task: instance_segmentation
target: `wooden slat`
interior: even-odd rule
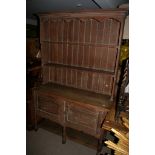
[[[96,43],[97,34],[98,22],[94,20],[91,20],[91,32],[90,30],[91,36],[91,40],[90,38],[91,43],[95,43],[94,42]]]
[[[83,46],[79,46],[77,52],[78,57],[77,55],[78,66],[82,66],[84,59],[84,52],[85,52],[83,48]]]
[[[108,48],[104,47],[98,47],[100,50],[101,55],[100,56],[100,68],[105,68],[106,70],[106,61],[108,50]]]
[[[77,88],[81,88],[81,74],[83,73],[77,70],[76,73],[76,86]]]
[[[103,35],[105,30],[105,22],[107,21],[104,21],[100,23],[98,21],[97,26],[97,40],[96,38],[97,43],[102,43],[104,38],[103,39]]]
[[[102,74],[99,74],[99,78],[98,81],[99,79],[99,84],[98,88],[99,92],[102,92],[103,90],[104,83],[104,79]]]
[[[73,53],[72,60],[73,63],[71,64],[77,66],[78,62],[77,58],[78,56],[78,55],[77,51],[79,47],[78,47],[75,45],[73,45],[72,50]]]
[[[90,46],[89,52],[90,50],[89,61],[89,67],[92,68],[96,65],[94,65],[95,63],[95,56],[96,48],[92,46]]]
[[[72,69],[71,70],[71,84],[72,86],[76,85],[76,70]]]
[[[72,45],[68,45],[68,49],[66,50],[68,50],[67,55],[68,53],[67,58],[67,64],[70,65],[71,65],[72,59],[71,61],[72,57]]]
[[[49,44],[47,43],[43,43],[45,44],[41,44],[41,52],[42,62],[43,64],[48,63],[50,57],[49,56]]]
[[[90,53],[90,47],[88,46],[84,46],[83,49],[83,59],[82,66],[87,67],[91,66],[89,65]]]
[[[91,30],[90,32],[91,29],[91,20],[86,20],[85,27],[85,38],[84,42],[88,42],[89,43],[91,38],[90,37],[91,32],[90,34]]]
[[[54,65],[52,66],[48,66],[44,67],[43,72],[45,81],[48,81],[61,84],[63,85],[70,86],[81,89],[88,90],[103,94],[107,94],[110,95],[111,93],[112,88],[111,81],[113,78],[113,76],[108,75],[98,72],[94,72],[81,70],[74,68],[62,67],[64,66],[58,65]],[[50,71],[48,74],[48,70]]]
[[[119,23],[124,22],[118,18],[114,17],[113,18],[105,17],[99,16],[101,17],[94,16],[89,18],[84,15],[77,17],[71,18],[72,15],[69,12],[70,18],[69,16],[58,18],[58,16],[53,16],[51,15],[47,17],[43,16],[40,17],[41,21],[40,23],[41,25],[41,43],[43,55],[42,60],[43,64],[49,63],[59,68],[56,75],[54,81],[51,75],[51,70],[48,79],[57,83],[58,83],[83,89],[87,89],[99,93],[114,94],[116,78],[113,78],[116,73],[117,66],[116,57],[118,62],[120,39],[118,43],[118,38],[121,30],[122,35],[122,25]],[[74,81],[72,76],[76,77]],[[105,74],[109,74],[109,76],[105,76]],[[50,64],[49,69],[50,71]],[[110,89],[113,88],[113,90]]]
[[[67,69],[67,85],[71,86],[71,69]]]
[[[66,78],[66,68],[62,68],[62,83],[65,84],[66,84],[67,79]]]
[[[68,31],[69,29],[68,34],[68,40],[69,42],[73,42],[74,38],[74,20],[72,20],[68,23],[68,25],[69,23],[68,28],[69,26]]]
[[[84,21],[80,21],[79,25],[80,24],[79,38],[79,43],[83,43],[85,40],[85,34],[86,26],[86,22]],[[76,31],[76,30],[75,29],[75,31]]]
[[[41,41],[41,43],[45,43],[43,42],[47,43],[56,44],[68,44],[75,45],[79,46],[77,45],[86,46],[97,46],[101,47],[114,48],[118,49],[118,46],[116,45],[105,44],[101,43],[93,42],[94,43],[88,42],[80,42],[80,39],[79,42],[75,42],[65,41]]]
[[[112,85],[112,81],[113,79],[108,75],[104,77],[104,92],[106,92],[110,94],[111,94],[111,93],[112,89],[111,91]]]
[[[98,47],[97,45],[96,50],[96,54],[94,60],[95,58],[94,67],[97,68],[101,68],[101,62],[105,60],[101,59],[103,56],[102,57],[103,53],[105,58],[105,53],[102,48],[103,47]],[[105,68],[105,66],[102,66],[102,68]]]
[[[114,76],[114,72],[109,70],[100,69],[87,67],[74,66],[73,64],[73,66],[71,65],[62,64],[56,63],[48,63],[43,65],[50,66],[54,66],[63,67],[75,69],[80,70],[84,70],[88,71],[101,73],[105,73],[112,76],[113,74]]]
[[[93,90],[92,89],[92,83],[93,77],[93,73],[89,72],[88,71],[88,76],[87,85],[87,89]]]
[[[67,45],[65,43],[63,46],[63,64],[67,64]]]
[[[111,31],[111,21],[112,20],[109,19],[105,20],[104,30],[103,35],[103,43],[105,44],[109,44],[110,40],[109,39]]]
[[[97,73],[93,73],[92,86],[92,90],[98,91],[98,87],[99,83],[98,85],[98,79],[99,77]]]
[[[109,48],[108,51],[107,61],[105,69],[106,68],[110,70],[113,70],[114,71],[116,63],[117,51],[117,50],[113,48]]]
[[[58,49],[57,54],[58,52],[58,57],[57,62],[61,64],[63,63],[63,52],[62,54],[63,50],[62,52],[63,46],[62,44],[58,45],[57,44]]]
[[[73,35],[74,39],[73,42],[79,42],[79,35],[80,31],[79,33],[80,29],[80,21],[78,20],[74,20],[74,37]]]
[[[43,78],[43,83],[47,83],[49,80],[49,75],[50,71],[49,73],[49,67],[45,66],[42,68]]]
[[[87,89],[88,76],[88,72],[82,72],[82,79],[81,77],[82,81],[81,80],[82,83],[82,87],[83,89]]]
[[[118,43],[118,35],[119,37],[118,33],[119,35],[120,23],[118,21],[114,20],[112,22],[111,29],[110,42],[110,44],[115,45],[119,44]]]

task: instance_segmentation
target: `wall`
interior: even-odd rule
[[[125,21],[125,23],[124,30],[123,39],[129,39],[129,17],[128,15]]]

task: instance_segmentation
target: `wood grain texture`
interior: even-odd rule
[[[99,72],[85,71],[83,70],[70,68],[66,67],[50,65],[51,66],[44,66],[43,69],[43,79],[44,83],[50,82],[59,84],[72,87],[90,91],[95,92],[102,94],[104,94],[111,95],[112,91],[112,89],[113,75],[109,75],[104,73]]]
[[[42,58],[43,85],[37,89],[35,93],[36,117],[39,116],[55,121],[63,126],[63,142],[65,142],[66,136],[66,128],[69,127],[91,135],[99,139],[99,146],[102,141],[102,135],[101,126],[107,114],[111,108],[113,102],[109,99],[115,97],[114,91],[115,91],[119,53],[119,52],[123,29],[124,20],[126,15],[126,10],[122,9],[110,10],[90,10],[70,12],[58,12],[39,14],[40,22],[40,38]],[[97,150],[97,154],[99,155],[100,145]]]

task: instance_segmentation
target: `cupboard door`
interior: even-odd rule
[[[97,131],[98,119],[99,112],[92,108],[86,107],[87,106],[83,106],[76,104],[67,102],[66,105],[66,120],[65,122],[66,126],[82,131],[86,133],[88,133],[92,135],[95,135]]]
[[[38,95],[37,100],[37,112],[44,117],[58,123],[63,124],[64,112],[64,104],[63,100],[61,100],[55,97],[47,96],[49,95],[45,95],[41,94],[43,95]]]

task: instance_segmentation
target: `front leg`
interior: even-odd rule
[[[103,142],[105,139],[106,130],[101,129],[101,133],[99,139],[98,140],[97,151],[96,155],[100,155],[101,153],[101,151],[103,146]]]
[[[65,144],[66,142],[66,128],[67,127],[63,126],[62,137],[62,144]]]

